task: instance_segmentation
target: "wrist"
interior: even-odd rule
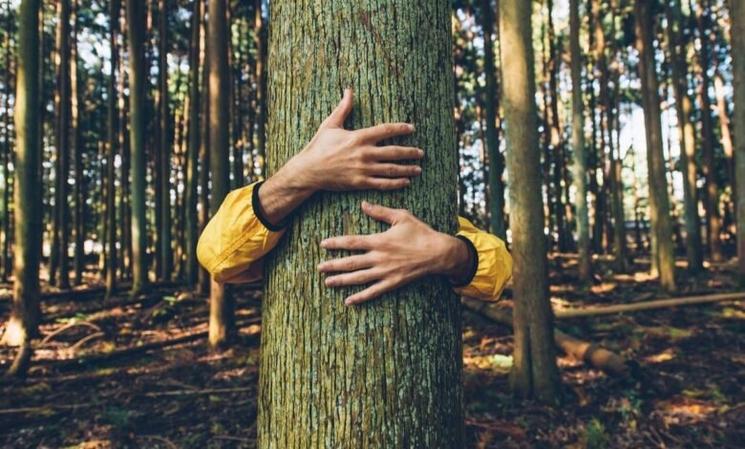
[[[439,233],[441,242],[441,251],[438,258],[440,262],[438,265],[439,274],[445,276],[455,286],[463,286],[470,283],[475,273],[475,268],[477,265],[478,256],[473,245],[469,240],[459,237],[455,237],[445,234]]]
[[[317,191],[321,189],[319,183],[313,175],[311,170],[307,168],[308,164],[303,161],[302,152],[292,158],[275,174],[274,178],[277,178],[286,189],[291,190],[296,194],[306,197],[310,197]]]

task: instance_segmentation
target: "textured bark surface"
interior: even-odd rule
[[[460,304],[444,278],[428,278],[359,307],[344,307],[343,299],[352,289],[332,290],[325,288],[315,266],[331,256],[319,248],[321,239],[338,234],[379,232],[386,227],[360,214],[361,199],[408,209],[440,231],[454,233],[457,227],[457,158],[453,118],[453,89],[449,1],[439,0],[417,3],[399,0],[297,2],[290,0],[272,1],[268,85],[268,169],[270,174],[305,146],[349,85],[356,90],[356,106],[347,126],[357,128],[390,121],[407,121],[416,124],[416,134],[400,141],[426,149],[423,174],[405,191],[390,193],[318,194],[298,210],[281,243],[268,258],[263,317],[259,404],[259,447],[263,449],[330,448],[418,448],[447,449],[463,447]]]
[[[672,232],[672,223],[670,215],[670,204],[662,139],[659,91],[655,62],[653,40],[653,23],[649,4],[643,0],[637,0],[635,4],[636,22],[636,45],[640,55],[639,69],[642,91],[646,132],[650,213],[652,232],[657,251],[653,251],[653,258],[656,257],[661,286],[670,293],[676,289],[674,270],[675,266]]]
[[[164,0],[159,0],[159,22],[158,26],[159,42],[159,56],[158,60],[159,72],[159,109],[160,148],[158,152],[160,159],[159,163],[160,171],[158,182],[160,181],[161,209],[155,212],[160,216],[160,226],[157,240],[159,247],[160,260],[158,264],[162,279],[169,280],[173,275],[173,263],[171,205],[171,128],[171,116],[169,102],[167,53],[168,49],[168,2]]]
[[[535,103],[534,58],[531,42],[531,3],[523,0],[500,0],[500,41],[502,77],[502,101],[505,113],[507,146],[507,165],[510,176],[510,227],[512,235],[513,276],[515,349],[511,384],[517,394],[526,397],[534,397],[545,402],[555,402],[559,393],[559,379],[554,345],[552,314],[548,293],[547,265],[540,169],[540,152],[538,144],[537,108]]]
[[[745,285],[745,125],[745,75],[745,0],[730,0],[732,23],[731,37],[732,41],[733,69],[734,115],[734,123],[739,125],[733,127],[734,136],[735,172],[737,211],[738,266],[741,282]]]
[[[119,129],[117,103],[118,99],[118,92],[116,88],[116,81],[119,62],[119,55],[117,41],[117,36],[119,32],[119,17],[121,9],[121,4],[119,0],[111,0],[110,5],[110,22],[111,74],[108,85],[108,144],[106,186],[106,229],[107,233],[106,242],[106,271],[105,275],[106,297],[110,297],[116,288],[117,272],[117,246],[116,238],[117,234],[116,209],[116,186],[115,182],[116,174],[115,161],[117,149],[119,145],[118,138]]]
[[[572,90],[572,134],[571,138],[573,151],[573,162],[572,166],[573,178],[573,184],[575,188],[575,209],[577,228],[577,240],[579,260],[579,274],[582,282],[586,283],[591,280],[590,236],[587,197],[587,157],[585,148],[584,127],[584,106],[582,92],[582,58],[579,41],[579,29],[580,25],[578,0],[570,0],[570,43]]]
[[[196,257],[196,249],[198,238],[198,219],[197,214],[198,192],[198,170],[200,139],[200,76],[201,46],[202,0],[196,0],[194,4],[192,23],[192,37],[189,60],[190,67],[189,82],[189,107],[187,160],[186,164],[185,219],[186,273],[186,282],[191,288],[196,284],[199,269]]]
[[[15,234],[14,259],[13,309],[3,337],[3,343],[11,345],[22,345],[38,332],[37,327],[40,313],[39,306],[39,265],[41,254],[42,225],[41,176],[41,151],[39,111],[39,22],[40,0],[22,0],[19,12],[17,77],[15,109],[16,151],[14,182],[14,204],[21,206],[15,208],[14,221]]]

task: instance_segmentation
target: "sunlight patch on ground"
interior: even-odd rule
[[[687,398],[678,398],[667,401],[661,401],[657,404],[662,413],[664,422],[668,425],[682,425],[700,422],[716,412],[720,408],[708,402]]]
[[[511,355],[494,354],[490,355],[470,356],[464,356],[463,360],[464,366],[467,369],[487,370],[498,373],[508,374],[513,364],[513,358]]]
[[[651,364],[661,363],[669,361],[673,359],[677,356],[677,351],[672,348],[668,348],[659,353],[648,356],[643,359],[646,363]]]

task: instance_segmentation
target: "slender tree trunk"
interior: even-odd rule
[[[548,293],[546,246],[543,228],[542,200],[540,194],[540,161],[537,132],[531,22],[531,3],[520,0],[500,0],[500,43],[503,86],[502,91],[507,133],[507,164],[510,175],[510,223],[514,264],[513,289],[515,299],[514,322],[515,339],[514,364],[511,376],[512,387],[518,395],[536,398],[545,402],[555,402],[559,396],[559,380],[553,336],[552,313]]]
[[[494,11],[490,0],[481,0],[482,14],[481,13],[484,43],[484,73],[486,81],[485,100],[486,124],[485,128],[486,146],[488,153],[489,171],[489,206],[490,228],[492,233],[506,240],[506,226],[504,214],[504,183],[502,179],[504,168],[504,158],[499,149],[499,143],[497,129],[497,113],[499,105],[495,67],[494,48],[492,38],[495,22]]]
[[[117,104],[118,100],[118,92],[116,84],[119,67],[119,54],[117,40],[119,32],[119,17],[121,9],[120,0],[110,0],[110,24],[111,72],[108,87],[109,92],[108,105],[108,144],[107,165],[106,228],[107,232],[106,265],[106,298],[110,297],[116,288],[117,276],[117,249],[116,188],[115,184],[116,172],[115,164],[117,148],[119,143],[118,116]]]
[[[734,135],[735,182],[735,195],[737,202],[736,212],[738,252],[738,271],[741,284],[745,285],[745,126],[741,125],[745,123],[745,0],[730,0],[730,16],[732,20],[731,39],[733,63],[732,68],[733,72],[734,114],[734,122],[742,124],[733,127]]]
[[[13,85],[12,67],[14,59],[12,49],[13,43],[11,37],[14,31],[10,0],[6,0],[5,5],[7,17],[6,25],[5,58],[6,62],[4,83],[5,87],[4,98],[4,141],[2,157],[2,165],[4,186],[2,200],[3,234],[1,275],[3,282],[7,282],[9,276],[12,270],[12,263],[9,250],[11,237],[11,220],[10,193],[12,186],[10,171],[10,164],[13,152],[11,124],[12,118],[11,100]]]
[[[666,5],[666,14],[669,25],[667,29],[673,81],[672,79],[678,122],[678,130],[681,147],[680,152],[684,194],[684,210],[686,234],[686,250],[689,274],[698,274],[703,268],[703,260],[700,219],[698,211],[697,171],[695,149],[696,144],[694,127],[691,121],[692,102],[687,92],[688,78],[685,57],[685,49],[682,39],[682,17],[680,0],[674,0],[672,5]]]
[[[203,20],[202,37],[203,58],[202,69],[202,90],[205,100],[202,102],[203,108],[201,112],[201,135],[199,155],[200,163],[199,183],[200,181],[199,214],[200,233],[204,228],[208,222],[209,216],[210,204],[209,199],[210,177],[209,130],[210,102],[208,101],[209,91],[209,75],[208,70],[210,54],[207,50],[208,25],[207,20]],[[209,295],[211,291],[211,278],[206,270],[201,269],[199,273],[199,292],[204,295]],[[206,9],[208,5],[205,1],[203,5]]]
[[[86,190],[84,189],[83,156],[84,148],[81,133],[81,103],[80,88],[81,84],[78,69],[78,47],[77,43],[78,27],[78,12],[79,4],[78,0],[73,0],[72,25],[71,74],[72,134],[71,151],[74,156],[74,176],[75,182],[74,195],[74,227],[75,231],[74,258],[74,279],[75,285],[81,285],[83,281],[85,227],[84,223]]]
[[[262,175],[266,173],[266,133],[267,99],[266,94],[267,90],[266,71],[265,63],[267,59],[267,31],[264,26],[264,20],[262,12],[262,8],[263,0],[255,0],[255,19],[256,59],[256,130],[257,154]]]
[[[201,46],[202,0],[195,0],[192,19],[192,38],[190,48],[189,121],[188,133],[189,137],[185,179],[185,220],[184,224],[186,237],[186,284],[192,287],[196,285],[199,268],[196,257],[196,250],[198,235],[198,219],[197,214],[198,192],[198,170],[200,143],[200,65],[202,51]]]
[[[675,291],[675,265],[667,179],[662,140],[660,103],[653,42],[653,24],[649,4],[644,0],[635,0],[636,28],[636,44],[640,57],[639,65],[644,109],[647,149],[649,196],[652,234],[656,241],[656,259],[662,288],[669,292]]]
[[[17,153],[15,165],[14,202],[16,206],[14,215],[15,225],[13,308],[2,339],[3,344],[19,346],[28,344],[30,339],[38,333],[38,324],[40,316],[39,265],[41,254],[42,227],[41,174],[41,153],[39,109],[39,73],[39,19],[41,2],[37,0],[22,0],[19,7],[18,50],[15,107],[15,122]]]
[[[733,145],[733,140],[730,125],[729,112],[725,96],[724,87],[724,82],[721,74],[717,72],[714,78],[715,93],[717,101],[717,108],[721,131],[721,142],[726,161],[727,176],[734,186],[734,169],[733,158],[734,152]]]
[[[168,43],[167,36],[168,4],[167,0],[159,0],[159,89],[159,105],[160,141],[161,147],[159,152],[160,158],[160,178],[155,182],[160,182],[161,208],[158,212],[161,216],[158,242],[161,256],[160,266],[162,279],[167,280],[172,279],[173,263],[173,257],[171,227],[171,138],[171,117],[169,105],[168,80],[168,68],[167,61]]]
[[[587,157],[585,148],[584,127],[584,108],[582,94],[582,58],[579,39],[580,24],[578,0],[570,0],[570,43],[572,90],[572,143],[574,159],[573,164],[573,181],[575,189],[575,203],[577,230],[577,237],[579,261],[578,269],[581,282],[586,284],[590,282],[592,276],[590,246],[590,236],[587,199]]]
[[[229,127],[229,78],[228,49],[229,31],[227,21],[227,0],[209,0],[208,13],[209,21],[207,35],[208,66],[209,88],[208,92],[209,106],[209,142],[211,185],[210,208],[211,215],[216,213],[230,189],[230,173],[229,154],[230,150]],[[212,281],[210,300],[209,342],[211,347],[215,348],[226,344],[234,330],[234,307],[232,299],[223,285]]]
[[[400,0],[377,0],[364,4],[349,0],[311,4],[299,14],[293,0],[272,0],[269,70],[268,170],[271,174],[310,140],[320,122],[338,102],[343,87],[355,87],[357,106],[348,126],[357,128],[390,121],[408,121],[417,125],[416,135],[401,142],[429,149],[423,175],[404,193],[323,194],[314,198],[300,210],[280,245],[269,255],[263,312],[258,433],[258,448],[411,448],[448,449],[464,447],[461,375],[461,335],[459,301],[440,277],[423,280],[361,307],[344,307],[343,299],[350,291],[329,290],[314,272],[315,265],[327,256],[317,244],[328,235],[377,232],[384,227],[360,214],[360,199],[406,208],[443,233],[456,231],[457,197],[456,187],[457,157],[452,116],[454,94],[451,61],[451,2],[440,0],[416,3]],[[386,59],[359,48],[386,48]],[[307,65],[307,55],[316,55],[322,63]],[[297,32],[304,37],[301,48],[293,37]],[[412,48],[394,42],[418,42]],[[290,122],[283,117],[303,117]]]
[[[132,296],[139,293],[147,286],[147,238],[145,194],[146,190],[145,124],[146,107],[144,49],[144,42],[145,34],[143,28],[145,21],[145,15],[140,2],[136,0],[126,0],[129,52],[130,138],[130,147],[132,163],[131,202],[132,213],[131,218],[131,229],[133,253],[132,268],[133,281],[132,286]]]
[[[714,153],[714,140],[711,102],[709,94],[710,78],[708,74],[708,69],[710,64],[709,43],[709,29],[707,16],[710,12],[708,0],[698,0],[696,17],[701,48],[697,53],[700,82],[698,94],[701,111],[701,118],[702,138],[701,142],[703,159],[702,167],[705,181],[705,189],[704,204],[706,212],[707,238],[711,260],[718,261],[723,260],[721,237],[722,222],[719,207],[719,188],[716,177],[717,167],[717,160]]]

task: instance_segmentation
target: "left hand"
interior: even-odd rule
[[[363,253],[323,262],[317,267],[321,273],[336,273],[326,278],[325,285],[334,288],[368,284],[372,284],[365,289],[346,298],[345,305],[357,304],[377,298],[385,293],[396,289],[427,275],[442,274],[458,279],[463,272],[468,270],[471,255],[465,243],[454,237],[435,231],[408,211],[401,209],[394,209],[362,202],[362,209],[365,214],[377,220],[390,224],[391,228],[384,232],[370,235],[346,236],[329,238],[321,242],[321,247],[328,250],[342,250],[363,251]]]

